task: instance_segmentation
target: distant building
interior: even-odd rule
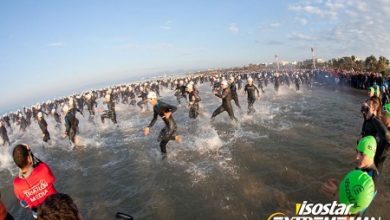
[[[316,63],[320,63],[321,64],[327,62],[325,60],[318,58],[317,60],[316,58]]]

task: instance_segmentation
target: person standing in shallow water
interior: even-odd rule
[[[157,95],[153,92],[149,92],[147,97],[150,103],[153,107],[154,114],[152,120],[148,126],[144,128],[144,135],[149,135],[150,129],[154,125],[157,120],[157,117],[160,116],[164,122],[165,126],[160,132],[158,139],[160,143],[161,154],[167,154],[166,146],[170,140],[174,140],[181,143],[181,136],[176,134],[177,127],[176,123],[173,118],[172,114],[178,109],[176,107],[163,102],[157,99]]]

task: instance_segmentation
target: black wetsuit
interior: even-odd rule
[[[22,116],[20,119],[19,123],[20,127],[20,130],[24,132],[25,132],[28,125],[28,123],[26,119]]]
[[[38,120],[38,124],[44,136],[43,139],[44,142],[48,142],[46,141],[50,140],[50,135],[48,131],[47,126],[48,126],[46,120],[43,118],[39,119]]]
[[[276,92],[279,90],[280,82],[279,83],[280,80],[278,76],[275,76],[274,79],[274,88]]]
[[[232,98],[234,101],[237,107],[239,107],[241,109],[238,98],[237,90],[235,82],[234,82],[230,84],[230,89],[232,97]]]
[[[186,86],[182,85],[177,85],[175,95],[177,100],[180,105],[181,103],[181,98],[183,98],[187,100],[186,91]]]
[[[26,120],[28,125],[31,125],[31,121],[32,113],[30,109],[28,109],[24,112],[26,115]]]
[[[390,133],[388,129],[386,127],[381,120],[376,117],[372,117],[372,118],[364,120],[362,128],[362,133],[360,134],[364,137],[370,135],[375,137],[377,141],[377,148],[374,160],[375,164],[375,165],[380,171],[382,169],[383,163],[386,158],[386,155],[389,147],[390,141]]]
[[[151,90],[155,92],[158,97],[160,96],[160,92],[159,85],[157,84],[152,84],[151,86]]]
[[[81,113],[81,114],[83,113],[79,110],[75,108],[73,108],[69,110],[65,116],[64,121],[65,119],[66,134],[69,138],[69,140],[73,143],[75,143],[75,139],[76,135],[78,132],[78,127],[79,121],[76,117],[76,113],[77,111]]]
[[[241,90],[242,88],[242,80],[241,79],[237,79],[237,82],[238,90]]]
[[[364,168],[355,168],[358,170],[362,170],[362,171],[367,173],[368,175],[372,177],[375,184],[377,190],[377,185],[376,183],[378,178],[380,174],[378,170],[375,166],[376,165],[372,165],[372,166]]]
[[[301,81],[299,77],[295,77],[295,84],[297,92],[299,89],[300,91],[300,85]]]
[[[57,124],[58,125],[62,123],[61,120],[60,116],[56,111],[53,115],[54,118]]]
[[[213,113],[212,115],[212,119],[216,117],[219,114],[225,111],[229,114],[229,117],[233,120],[237,121],[237,119],[234,115],[233,109],[231,103],[232,98],[231,93],[229,88],[225,88],[224,90],[223,88],[222,94],[216,94],[214,95],[222,99],[222,105],[217,108]]]
[[[0,136],[1,136],[3,140],[3,144],[5,145],[9,145],[10,143],[6,128],[4,127],[6,126],[0,126]]]
[[[189,117],[195,119],[199,114],[199,103],[201,100],[201,98],[199,96],[199,92],[196,90],[191,91],[193,92],[188,93],[189,97],[190,108],[189,113]]]
[[[374,162],[379,172],[381,172],[383,167],[384,162],[386,159],[389,151],[390,145],[385,139],[380,139],[380,140],[377,145],[376,154],[375,152]]]
[[[288,74],[285,74],[284,76],[284,80],[286,83],[289,88],[290,86],[290,82],[291,84],[290,79],[290,78]]]
[[[95,109],[93,108],[97,107],[97,105],[96,98],[93,96],[91,96],[91,98],[86,100],[86,105],[89,112],[89,120],[93,120],[93,118],[95,114]]]
[[[131,99],[130,104],[134,106],[136,103],[136,98],[135,100],[136,97],[134,91],[130,91],[129,93],[130,99]]]
[[[259,78],[258,81],[258,87],[261,89],[262,93],[266,93],[265,92],[263,88],[264,87],[263,84],[263,79]]]
[[[221,83],[216,81],[213,81],[211,87],[212,85],[212,92],[215,93],[215,92],[219,93],[221,90]]]
[[[3,120],[9,128],[11,128],[10,119],[8,115],[7,114],[4,118],[3,116]]]
[[[388,100],[388,96],[384,91],[382,94],[382,98],[381,102],[382,100],[382,105],[384,105],[388,103],[389,99]]]
[[[186,86],[185,85],[181,85],[180,88],[181,96],[185,99],[187,100],[186,90]]]
[[[107,118],[111,119],[114,124],[118,123],[117,122],[116,117],[115,104],[116,103],[111,100],[105,104],[107,104],[107,111],[106,109],[102,115],[101,114],[101,119],[102,123],[104,123],[104,119]]]
[[[161,101],[158,101],[156,105],[153,108],[154,113],[153,118],[149,125],[148,126],[149,128],[153,127],[153,126],[157,120],[157,116],[159,115],[165,123],[165,127],[161,130],[159,136],[158,141],[160,141],[160,148],[162,153],[166,153],[166,147],[167,143],[171,140],[175,140],[177,126],[172,114],[168,119],[164,117],[164,113],[169,112],[174,113],[177,109],[176,107],[168,104]]]
[[[144,108],[144,107],[142,106],[147,105],[148,100],[147,97],[147,92],[143,91],[145,92],[142,92],[140,96],[137,96],[142,99],[136,104],[141,108],[142,111]]]
[[[81,110],[82,112],[84,109],[84,98],[82,97],[78,98],[76,98],[77,108]]]
[[[259,96],[259,91],[257,87],[253,84],[251,85],[247,84],[244,90],[246,94],[247,92],[248,102],[248,114],[250,114],[256,111],[253,107],[254,104],[256,100],[256,91],[258,96]]]

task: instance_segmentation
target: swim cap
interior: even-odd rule
[[[74,104],[73,99],[70,99],[68,103],[69,107],[72,108],[74,107]]]
[[[188,83],[187,88],[193,88],[193,84],[189,84]]]
[[[67,113],[69,111],[69,107],[66,105],[64,105],[63,109],[64,113]]]
[[[40,112],[38,112],[37,116],[40,118],[44,117],[42,116],[44,115]]]
[[[380,95],[380,88],[377,86],[375,89],[375,94],[378,98]]]
[[[389,117],[390,117],[390,103],[385,105],[383,106],[385,107],[383,107],[386,112],[386,116]]]
[[[221,85],[228,85],[228,82],[225,80],[221,82]]]
[[[369,87],[369,91],[370,93],[374,93],[375,91],[373,87]]]
[[[248,81],[252,81],[254,80],[250,77],[246,80]]]
[[[377,146],[377,144],[376,139],[372,136],[368,136],[361,138],[356,148],[357,150],[365,155],[366,155],[372,159],[374,158]]]
[[[149,92],[147,96],[148,99],[157,99],[157,96],[155,92]]]
[[[346,205],[353,205],[350,210],[350,214],[356,214],[363,211],[368,208],[375,194],[375,187],[374,182],[371,176],[361,170],[353,170],[348,173],[340,183],[338,192],[339,198],[339,203],[342,203]]]

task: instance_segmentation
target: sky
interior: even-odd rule
[[[191,0],[181,1],[117,0],[113,1],[91,0],[69,0],[63,1],[41,0],[0,0],[0,94],[4,94],[0,100],[0,113],[61,95],[68,95],[72,92],[95,85],[102,85],[137,78],[145,74],[162,73],[224,67],[240,66],[252,63],[272,62],[276,53],[280,60],[303,60],[311,57],[310,48],[314,47],[317,58],[328,59],[334,57],[349,56],[353,54],[363,58],[372,54],[390,57],[390,0],[307,0],[303,1],[269,0]]]

